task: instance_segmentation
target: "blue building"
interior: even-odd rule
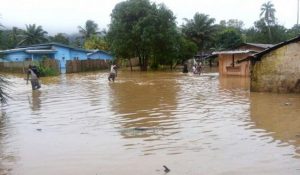
[[[106,52],[97,50],[98,51],[92,51],[74,47],[58,43],[47,43],[45,44],[38,44],[25,47],[18,47],[18,48],[1,51],[0,50],[0,54],[4,55],[3,58],[8,61],[27,61],[31,60],[33,61],[37,60],[37,61],[42,59],[46,57],[47,58],[59,60],[60,62],[61,69],[65,69],[67,60],[84,60],[88,59],[88,55],[92,55],[91,59],[112,59],[112,56]]]
[[[98,50],[93,51],[95,52],[89,53],[87,55],[88,59],[99,59],[108,60],[112,60],[113,58],[114,57],[110,54],[104,51]]]

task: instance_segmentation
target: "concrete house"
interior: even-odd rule
[[[250,76],[250,61],[241,62],[239,63],[238,61],[246,58],[254,54],[262,51],[268,48],[273,46],[274,45],[266,44],[246,43],[244,43],[239,46],[238,47],[231,50],[225,51],[213,52],[212,54],[217,56],[218,57],[219,65],[219,71],[220,75],[231,75],[246,76]]]
[[[47,43],[45,44],[39,44],[23,47],[18,47],[18,48],[1,51],[0,52],[3,56],[4,60],[9,61],[17,62],[18,61],[40,60],[44,58],[47,58],[59,60],[61,69],[65,69],[67,60],[84,60],[88,59],[88,55],[93,53],[93,51],[87,50],[66,45],[58,43]],[[112,57],[111,56],[107,56],[109,54],[101,54],[106,56],[99,56],[97,59],[112,59]],[[101,51],[96,51],[98,52],[94,54],[96,54]]]
[[[292,39],[278,44],[272,47],[261,52],[251,56],[246,59],[241,60],[245,62],[251,61],[251,91],[264,92],[276,92],[281,93],[300,92],[300,36]]]

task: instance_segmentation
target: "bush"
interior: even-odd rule
[[[39,70],[40,77],[55,76],[59,75],[59,73],[53,69],[51,68],[45,67],[41,65],[39,65],[38,67],[37,65],[38,72]]]

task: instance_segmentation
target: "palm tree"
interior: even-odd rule
[[[26,45],[39,44],[48,41],[48,39],[46,37],[47,32],[42,29],[42,26],[37,26],[34,24],[28,24],[30,25],[26,25],[26,29],[22,35],[21,36],[22,40],[17,44],[20,45]]]
[[[17,46],[20,36],[20,34],[22,30],[18,29],[17,27],[13,27],[9,35],[11,43],[11,47],[13,47],[13,48]]]
[[[78,25],[79,33],[85,38],[83,39],[87,39],[89,38],[93,35],[99,34],[98,29],[98,23],[97,25],[94,21],[90,20],[87,20],[85,24],[85,27],[79,26]]]
[[[213,40],[215,31],[216,31],[216,27],[214,24],[215,20],[214,18],[210,18],[209,15],[202,14],[196,13],[193,18],[194,19],[188,20],[189,19],[184,19],[186,22],[186,24],[182,26],[182,31],[187,37],[188,38],[195,42],[200,50],[201,50],[205,49],[212,40]]]
[[[275,10],[274,6],[271,1],[267,1],[269,2],[263,4],[261,8],[261,10],[260,17],[266,22],[268,29],[269,34],[269,38],[270,42],[272,40],[271,29],[270,30],[271,25],[274,25],[276,21],[275,14],[276,10]]]

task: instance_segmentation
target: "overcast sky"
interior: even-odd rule
[[[34,24],[41,25],[44,30],[48,31],[50,35],[60,32],[65,33],[76,33],[78,30],[77,25],[84,25],[85,21],[89,19],[93,20],[98,24],[100,29],[107,28],[107,26],[110,22],[110,15],[114,6],[123,0],[0,0],[1,3],[0,8],[0,23],[7,27],[16,26],[20,28],[25,28],[25,24]],[[168,8],[172,10],[177,19],[177,24],[181,26],[183,17],[184,18],[192,19],[194,14],[197,12],[206,14],[216,19],[217,24],[220,20],[237,19],[241,20],[245,23],[245,27],[253,26],[254,21],[259,20],[260,6],[268,0],[152,0],[152,2],[159,3],[164,3]],[[292,27],[297,21],[297,0],[271,0],[275,6],[276,14],[279,24],[283,25],[288,28]]]

